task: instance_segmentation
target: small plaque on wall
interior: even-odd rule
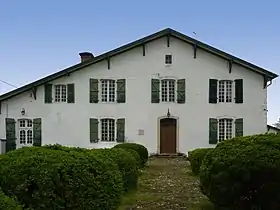
[[[138,131],[138,135],[144,135],[144,130],[143,129],[139,129]]]

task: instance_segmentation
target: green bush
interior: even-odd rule
[[[265,134],[261,135],[257,135],[244,137],[239,137],[219,143],[215,149],[206,155],[204,160],[200,169],[200,180],[202,192],[207,195],[212,202],[218,207],[222,207],[232,209],[244,210],[251,209],[280,209],[280,190],[280,135],[270,134]]]
[[[132,190],[137,188],[138,177],[138,173],[137,162],[133,155],[126,150],[124,149],[112,148],[114,149],[93,149],[92,152],[94,153],[98,153],[105,156],[107,158],[109,158],[116,162],[122,174],[124,185],[125,192],[126,191]]]
[[[5,194],[9,196],[16,196],[20,203],[34,210],[55,209],[83,209],[87,210],[94,209],[116,209],[120,203],[120,199],[123,194],[123,183],[121,174],[116,164],[109,159],[86,152],[66,152],[58,150],[52,150],[44,148],[29,147],[16,150],[0,156],[0,184]]]
[[[19,204],[16,200],[11,198],[7,196],[3,193],[2,189],[0,189],[0,209],[3,210],[21,210],[23,209],[21,205],[19,205]]]
[[[203,160],[205,156],[209,151],[213,150],[213,148],[199,148],[201,149],[196,149],[190,152],[189,151],[189,156],[188,158],[191,164],[191,166],[193,173],[198,174],[199,174],[200,168]]]
[[[114,147],[117,148],[123,148],[135,150],[139,155],[141,159],[141,166],[143,167],[148,160],[148,152],[147,148],[142,145],[134,143],[121,143],[123,144],[119,144]]]
[[[109,158],[117,164],[120,171],[121,171],[124,184],[124,190],[126,191],[130,190],[135,189],[137,188],[138,174],[138,165],[140,158],[137,152],[133,150],[127,149],[120,149],[116,148],[110,149],[94,149],[90,150],[81,148],[73,147],[67,147],[60,145],[57,144],[53,145],[49,145],[43,146],[49,149],[56,150],[61,150],[67,152],[75,151],[82,152],[89,152],[101,155],[106,156],[106,158]]]
[[[89,149],[82,148],[76,147],[69,147],[63,146],[59,144],[55,144],[51,145],[44,145],[43,148],[45,148],[55,150],[61,150],[66,152],[75,151],[80,152],[89,151]]]
[[[140,156],[138,152],[132,149],[125,148],[121,148],[124,149],[132,155],[133,155],[133,156],[135,159],[137,163],[137,168],[142,168],[140,167],[142,163]]]

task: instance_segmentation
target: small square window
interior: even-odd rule
[[[172,55],[165,55],[165,64],[172,64]]]

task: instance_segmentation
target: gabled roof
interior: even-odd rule
[[[21,93],[29,90],[38,86],[72,73],[85,67],[116,55],[145,44],[154,40],[165,36],[168,37],[175,37],[187,43],[194,45],[197,49],[202,49],[208,52],[226,59],[232,62],[240,65],[250,70],[260,74],[267,77],[268,80],[271,80],[279,76],[274,73],[253,64],[234,56],[220,50],[197,40],[192,38],[172,29],[168,28],[145,37],[125,45],[108,52],[95,57],[91,59],[81,63],[75,65],[60,71],[43,78],[31,83],[11,91],[0,96],[0,101],[10,98]]]

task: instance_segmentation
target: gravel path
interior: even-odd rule
[[[138,190],[131,202],[134,203],[121,208],[127,210],[141,209],[150,210],[169,210],[190,209],[194,210],[199,208],[195,207],[195,204],[199,203],[206,200],[206,197],[200,193],[199,188],[199,182],[197,177],[193,176],[190,170],[189,162],[182,158],[151,158],[147,168],[145,168],[141,176],[140,175]]]

